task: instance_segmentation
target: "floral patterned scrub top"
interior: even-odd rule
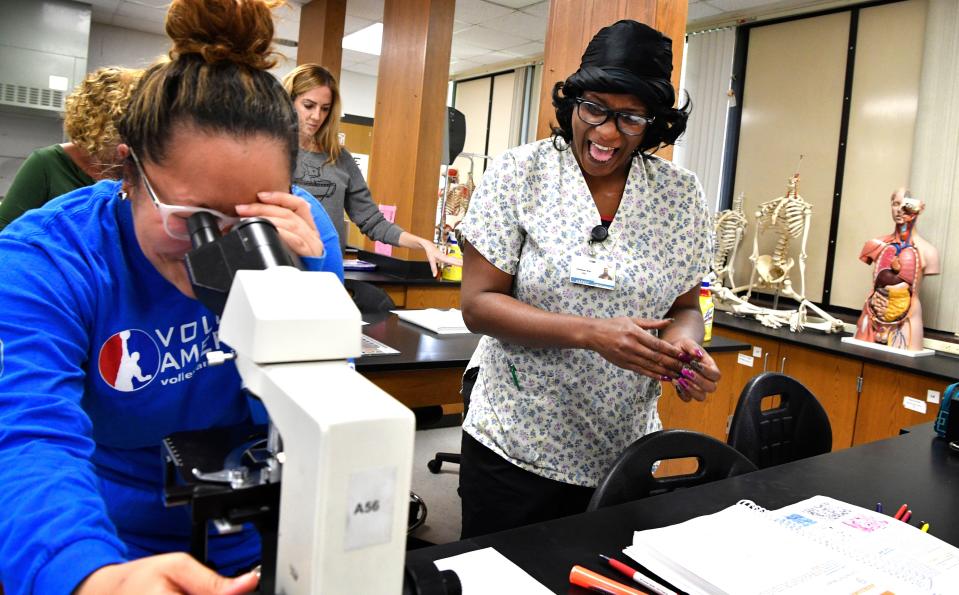
[[[545,311],[599,318],[621,317],[662,318],[680,295],[697,286],[709,263],[712,247],[710,217],[699,182],[692,173],[658,157],[634,158],[619,209],[609,228],[609,237],[595,249],[588,244],[591,229],[600,223],[600,216],[572,150],[559,151],[546,139],[512,149],[494,161],[482,177],[460,229],[469,243],[495,267],[514,276],[513,297]],[[656,407],[661,391],[659,382],[618,367],[590,350],[523,347],[484,335],[468,367],[480,366],[463,429],[478,441],[521,468],[550,479],[583,486],[596,486],[622,451],[639,436],[662,428]],[[590,255],[592,249],[598,258],[615,262],[615,290],[570,283],[570,262],[573,255]]]

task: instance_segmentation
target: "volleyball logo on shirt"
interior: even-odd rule
[[[156,377],[160,363],[160,350],[148,333],[137,329],[131,329],[116,333],[107,340],[100,349],[98,365],[101,376],[106,383],[119,391],[132,392],[147,386]]]

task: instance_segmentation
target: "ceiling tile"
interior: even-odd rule
[[[507,7],[514,9],[519,9],[536,4],[540,0],[490,0],[490,2],[499,5]]]
[[[346,70],[376,77],[378,74],[378,59],[369,63],[352,66],[348,68],[344,66],[343,69]]]
[[[547,20],[520,12],[515,12],[503,18],[488,20],[481,23],[502,32],[508,33],[527,40],[531,40],[544,41],[547,28]]]
[[[384,0],[348,0],[346,8],[346,15],[353,16],[374,21],[382,21],[384,9]]]
[[[162,23],[166,20],[167,5],[159,6],[153,6],[137,2],[124,1],[120,3],[116,11],[116,16],[121,17],[119,16]]]
[[[510,62],[515,62],[519,56],[510,52],[502,51],[494,51],[469,59],[472,61],[478,62],[483,65],[489,65]]]
[[[532,4],[523,8],[522,12],[538,17],[543,18],[544,20],[548,18],[549,4],[549,0],[545,0],[534,4]]]
[[[722,14],[722,10],[715,8],[704,2],[689,3],[689,5],[687,21],[690,22]]]
[[[451,55],[456,58],[463,58],[468,59],[485,54],[490,51],[489,49],[472,44],[458,37],[454,37],[451,50]]]
[[[469,29],[465,30],[457,34],[457,38],[470,44],[486,48],[490,50],[499,50],[523,44],[530,39],[521,37],[485,26],[479,25]]]
[[[518,46],[507,48],[504,51],[514,54],[521,57],[530,57],[539,56],[543,54],[545,50],[545,44],[542,42],[531,42]]]
[[[736,11],[752,9],[765,6],[774,5],[781,6],[788,3],[777,0],[708,0],[709,5],[722,11]],[[810,2],[805,2],[802,4],[810,4]]]
[[[364,28],[378,21],[349,15],[346,15],[344,27],[344,35],[347,35]]]
[[[129,29],[165,36],[165,30],[162,22],[151,21],[119,15],[115,15],[108,24]]]
[[[473,24],[508,15],[514,10],[507,8],[481,0],[456,0],[454,18],[456,20]]]
[[[458,60],[450,64],[450,74],[456,74],[479,68],[483,64],[469,60]]]
[[[374,55],[347,49],[342,49],[342,59],[344,62],[348,61],[352,64],[363,64],[374,60],[378,60],[378,57]]]

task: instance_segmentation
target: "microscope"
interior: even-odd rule
[[[212,216],[199,212],[188,219],[193,249],[185,260],[197,298],[220,317],[219,337],[232,351],[207,353],[209,366],[234,360],[246,390],[262,402],[269,417],[269,424],[176,433],[164,440],[167,506],[190,505],[193,530],[190,553],[205,563],[210,522],[220,534],[239,531],[245,522],[256,526],[262,541],[261,593],[308,594],[345,593],[396,594],[402,593],[415,420],[411,411],[355,371],[348,360],[361,354],[361,316],[336,274],[302,271],[297,257],[287,252],[273,224],[261,218],[246,219],[222,236]]]

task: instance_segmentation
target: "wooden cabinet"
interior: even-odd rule
[[[863,361],[855,359],[822,352],[792,344],[781,344],[778,355],[780,364],[784,373],[798,380],[816,396],[828,415],[832,429],[833,451],[844,449],[852,445],[857,412],[860,397],[858,387]]]
[[[724,377],[720,382],[717,391],[707,396],[706,400],[685,402],[680,399],[671,383],[664,383],[663,390],[658,407],[661,420],[665,429],[687,429],[707,434],[722,441],[726,440],[726,419],[732,399],[738,398],[738,391],[734,391],[725,379],[726,371],[735,365],[737,353],[720,353],[713,356]]]
[[[927,402],[927,391],[931,390],[938,391],[941,397],[949,383],[948,381],[907,372],[871,363],[865,363],[863,371],[863,384],[858,413],[856,420],[853,444],[860,444],[898,435],[900,428],[934,420],[940,405]],[[904,405],[905,397],[910,397],[924,404],[926,412],[922,413],[908,409]]]

